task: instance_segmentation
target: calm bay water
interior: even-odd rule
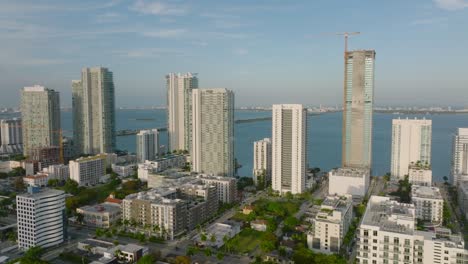
[[[308,159],[310,167],[319,167],[323,170],[328,170],[341,165],[341,133],[342,117],[341,113],[328,113],[308,117]],[[449,174],[451,158],[452,138],[457,127],[468,127],[468,114],[445,114],[443,115],[409,115],[410,119],[414,117],[432,119],[433,123],[432,138],[432,163],[434,180],[441,181],[444,176]],[[235,155],[242,167],[239,171],[240,176],[250,176],[252,170],[253,148],[253,142],[266,137],[271,137],[271,121],[260,121],[251,123],[235,124]],[[375,113],[374,117],[373,162],[373,175],[382,175],[390,170],[391,140],[391,120],[398,117],[397,115]],[[166,127],[166,110],[118,110],[116,116],[116,126],[118,130],[125,129],[138,129]],[[117,148],[134,152],[136,143],[135,136],[117,137]],[[235,119],[247,119],[261,117],[271,117],[271,112],[263,111],[236,111]],[[64,111],[62,115],[62,126],[64,130],[64,134],[70,136],[72,128],[72,115],[70,111]],[[161,133],[161,144],[167,145],[167,133]]]

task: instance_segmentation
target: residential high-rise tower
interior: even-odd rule
[[[392,119],[392,146],[391,169],[391,176],[397,179],[402,179],[407,175],[409,175],[409,165],[417,163],[427,167],[431,165],[431,139],[432,121],[424,119],[405,119]]]
[[[254,152],[253,171],[253,175],[255,184],[261,184],[262,181],[264,185],[271,182],[272,159],[272,155],[271,138],[265,138],[254,142]]]
[[[463,180],[468,180],[468,128],[458,128],[456,134],[454,135],[453,142],[452,166],[451,173],[452,183],[455,187]]]
[[[81,74],[81,80],[76,81],[72,81],[73,111],[74,146],[77,154],[88,154],[111,153],[115,150],[116,143],[115,122],[115,91],[112,72],[106,68],[100,67],[95,67],[91,68],[83,68]]]
[[[371,168],[372,148],[373,100],[374,82],[374,74],[375,50],[359,50],[346,52],[345,61],[345,77],[344,98],[343,121],[342,152],[342,167],[362,167]]]
[[[146,160],[155,161],[158,155],[159,145],[159,134],[157,129],[152,129],[150,130],[142,130],[137,134],[136,139],[137,147],[136,145],[137,151],[137,161],[142,164]]]
[[[194,89],[192,93],[192,151],[191,155],[192,161],[192,171],[220,176],[234,176],[234,100],[234,93],[227,89],[220,88],[216,89]]]
[[[281,105],[273,105],[272,112],[272,189],[283,194],[289,192],[293,194],[301,193],[305,190],[306,182],[307,154],[306,145],[307,147],[307,111],[301,104],[283,104]]]
[[[192,89],[198,88],[198,79],[196,74],[192,73],[181,74],[171,73],[166,75],[167,97],[167,112],[168,116],[167,120],[168,124],[168,151],[181,150],[186,150],[190,151],[191,145],[191,126],[192,120],[191,107],[192,101],[191,97]]]
[[[21,93],[21,108],[22,126],[23,152],[25,156],[29,156],[31,151],[40,148],[54,146],[59,146],[60,142],[60,106],[59,93],[53,90],[37,85],[30,87],[25,87]]]

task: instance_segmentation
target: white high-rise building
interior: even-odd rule
[[[452,159],[451,180],[453,185],[456,186],[463,180],[468,180],[468,128],[458,128],[456,134],[453,139],[453,150]]]
[[[259,177],[263,177],[263,182],[265,185],[271,182],[272,158],[271,138],[265,138],[254,142],[254,153],[253,172],[253,176],[255,184],[259,184]]]
[[[22,153],[23,151],[22,147],[23,145],[22,132],[22,128],[21,119],[17,118],[9,119],[0,120],[0,153],[11,153],[9,154],[18,153]]]
[[[222,176],[234,176],[234,93],[228,89],[220,88],[218,89],[194,89],[192,92],[192,134],[192,151],[191,155],[192,161],[192,171],[207,174]]]
[[[99,183],[106,174],[106,159],[107,155],[104,154],[100,154],[95,156],[85,157],[70,161],[69,166],[70,175],[70,179],[76,181],[80,186],[95,185]]]
[[[22,128],[21,119],[15,118],[11,119],[0,120],[0,145],[22,145],[23,141],[22,134]]]
[[[316,250],[323,253],[339,253],[342,244],[351,224],[353,217],[352,195],[344,195],[342,196],[328,196],[319,207],[318,211],[313,220],[313,229],[307,235],[307,241],[308,247],[312,250]]]
[[[391,200],[389,197],[371,196],[368,202],[365,213],[359,227],[359,232],[357,246],[357,263],[363,264],[382,263],[444,264],[459,263],[465,263],[468,259],[468,252],[464,247],[463,239],[459,236],[445,235],[433,232],[417,231],[415,226],[416,214],[414,204],[406,204]]]
[[[91,154],[110,153],[114,152],[116,144],[115,119],[115,89],[113,79],[113,73],[106,68],[100,67],[94,67],[92,68],[83,68],[81,74],[81,80],[72,81],[73,122],[74,136],[73,142],[78,154]]]
[[[149,130],[142,130],[136,135],[137,147],[136,145],[137,153],[137,162],[142,164],[146,160],[156,160],[158,156],[159,146],[159,133],[157,129],[153,129]]]
[[[416,163],[418,162],[423,165],[428,166],[431,164],[431,139],[432,121],[424,119],[405,119],[392,119],[392,147],[391,170],[391,174],[394,179],[402,179],[409,174],[409,167],[411,163]]]
[[[53,146],[58,147],[60,143],[60,106],[59,93],[53,90],[48,89],[42,86],[36,85],[32,87],[26,87],[22,90],[21,97],[22,134],[23,142],[23,152],[25,156],[29,156],[32,151],[46,147],[50,147]]]
[[[293,194],[297,194],[301,193],[305,190],[306,184],[307,152],[307,113],[305,108],[299,104],[283,104],[281,105],[273,105],[272,112],[272,189],[283,194],[289,192]]]
[[[65,238],[65,225],[66,221],[65,208],[65,192],[53,189],[41,189],[37,187],[28,187],[28,193],[20,194],[16,197],[17,212],[18,240],[18,247],[24,251],[34,246],[45,248],[58,245],[64,242]]]
[[[168,116],[167,120],[168,124],[168,150],[171,152],[175,150],[186,150],[190,151],[192,134],[191,130],[192,122],[192,105],[191,107],[192,101],[191,97],[192,89],[198,88],[198,79],[197,74],[191,73],[181,74],[171,73],[166,75],[167,97],[167,112]]]

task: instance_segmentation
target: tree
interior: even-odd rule
[[[15,181],[14,182],[14,187],[17,191],[21,191],[25,189],[25,185],[22,177],[16,177]]]
[[[216,238],[214,234],[212,234],[210,238],[210,240],[213,244],[214,243],[216,242]]]
[[[175,259],[175,264],[190,264],[190,258],[187,256],[177,256]]]
[[[153,264],[156,260],[153,256],[148,254],[148,255],[143,256],[143,257],[138,260],[137,264]]]
[[[205,254],[205,256],[210,257],[212,254],[212,252],[210,248],[206,248],[204,252]]]
[[[80,213],[76,213],[76,219],[78,223],[82,224],[84,219],[84,215]]]
[[[218,252],[216,255],[216,258],[221,261],[224,257],[224,254],[222,252]]]
[[[64,187],[64,191],[71,194],[75,195],[78,194],[79,190],[79,186],[77,182],[71,179],[68,179],[65,184]]]
[[[203,233],[200,235],[201,241],[206,241],[207,240],[207,236]]]
[[[448,177],[447,176],[443,176],[443,178],[445,185],[448,185]]]

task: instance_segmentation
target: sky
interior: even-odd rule
[[[468,0],[307,0],[303,1],[253,0],[222,1],[192,0],[0,0],[0,107],[16,107],[19,103],[19,91],[22,87],[40,84],[60,92],[62,106],[71,106],[71,80],[80,79],[81,67],[105,66],[114,73],[117,107],[161,106],[166,104],[165,74],[172,72],[198,72],[200,88],[228,88],[235,92],[237,106],[266,106],[276,103],[301,103],[307,105],[341,105],[343,93],[343,37],[333,33],[360,31],[361,35],[350,37],[349,49],[376,49],[375,82],[375,105],[443,105],[468,106]]]

